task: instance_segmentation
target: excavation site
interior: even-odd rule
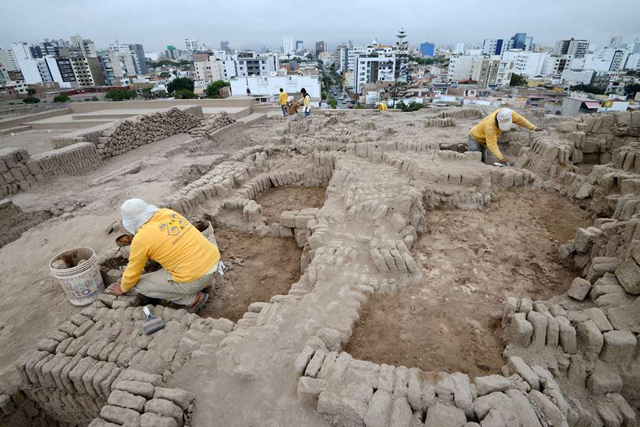
[[[484,427],[635,426],[640,408],[640,216],[640,111],[580,115],[572,118],[546,115],[535,107],[517,111],[542,131],[536,132],[517,127],[500,135],[499,148],[514,163],[503,165],[466,149],[469,129],[496,109],[487,107],[433,107],[413,112],[364,110],[314,110],[309,117],[290,116],[248,100],[183,100],[74,103],[70,113],[14,134],[0,133],[0,272],[0,426],[49,427],[209,427],[325,427]],[[146,280],[165,281],[163,263],[140,250],[145,221],[131,232],[123,202],[142,198],[150,217],[169,215],[154,231],[218,250],[220,261],[201,270],[200,292],[188,302],[145,291]],[[124,293],[130,264],[144,269],[139,283]]]

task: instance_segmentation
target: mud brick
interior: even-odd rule
[[[102,396],[107,396],[111,393],[113,384],[120,376],[122,372],[122,368],[116,367],[111,372],[107,378],[100,384],[102,391]]]
[[[125,425],[138,426],[140,419],[140,414],[134,410],[130,409],[108,405],[104,406],[100,412],[100,416],[104,419],[111,422],[115,423],[119,425]]]
[[[129,363],[133,358],[141,349],[137,346],[128,346],[119,355],[116,363],[120,366],[127,367]]]
[[[114,347],[114,348],[108,356],[108,362],[113,362],[113,363],[117,362],[119,356],[126,347],[127,346],[123,344],[119,344]]]
[[[155,387],[151,384],[147,382],[134,381],[124,380],[120,380],[114,385],[114,389],[125,391],[132,394],[150,399],[154,397]],[[175,400],[164,397],[163,398],[162,393],[157,397],[162,398],[173,401]]]
[[[70,363],[73,358],[65,355],[63,355],[63,358],[55,365],[51,371],[51,375],[58,389],[63,390],[66,388],[62,380],[62,372],[65,367]]]
[[[113,390],[108,399],[107,403],[110,405],[117,406],[125,408],[132,409],[138,412],[142,412],[146,402],[146,399],[143,397],[134,395],[124,391],[118,390]]]
[[[84,375],[91,367],[97,363],[95,359],[88,357],[83,357],[79,362],[71,371],[69,374],[69,377],[78,393],[83,394],[88,394],[82,379]]]
[[[83,375],[82,379],[84,386],[86,390],[89,395],[95,398],[99,397],[100,393],[94,389],[93,384],[94,378],[96,375],[102,368],[106,363],[102,361],[98,361]]]
[[[67,335],[72,336],[74,331],[77,327],[77,325],[76,325],[70,321],[66,321],[59,326],[58,325],[58,330],[59,330],[66,333]]]
[[[144,407],[144,412],[150,412],[155,413],[160,415],[172,418],[177,422],[179,426],[183,426],[183,411],[174,403],[168,400],[162,399],[155,399],[147,401]]]
[[[80,326],[87,322],[91,320],[87,317],[83,315],[78,313],[70,317],[70,322],[77,326]]]
[[[99,397],[107,398],[108,396],[103,395],[103,391],[101,387],[102,382],[107,378],[116,367],[114,363],[105,362],[101,367],[97,373],[93,376],[92,385],[93,390],[96,392]]]
[[[58,346],[59,342],[55,340],[49,338],[45,338],[45,339],[40,340],[37,345],[37,349],[41,351],[46,351],[50,353],[54,353],[57,346]]]
[[[162,381],[162,377],[160,375],[148,373],[132,369],[127,369],[123,374],[120,380],[133,381],[147,382],[156,386],[160,385]]]
[[[103,348],[98,356],[99,360],[107,361],[110,354],[117,344],[114,342],[108,342]]]
[[[71,393],[76,393],[76,390],[72,380],[69,376],[70,372],[74,369],[77,364],[82,360],[82,356],[76,355],[69,362],[62,370],[61,375],[61,379],[64,386],[67,391]]]
[[[45,358],[51,355],[50,353],[42,351],[34,352],[25,365],[25,372],[29,380],[33,384],[40,384],[35,369],[36,364]]]
[[[614,364],[623,365],[629,362],[633,357],[636,350],[636,337],[632,332],[626,331],[612,331],[604,333],[604,346],[600,356],[603,361]]]
[[[87,351],[87,356],[91,357],[95,359],[99,359],[99,356],[102,350],[110,341],[108,338],[101,338],[89,347]]]
[[[82,336],[88,332],[94,325],[96,323],[91,320],[87,320],[86,322],[81,325],[77,327],[73,334],[76,338],[78,338]]]
[[[623,384],[622,380],[619,375],[612,371],[599,370],[597,369],[587,380],[587,388],[595,395],[603,395],[607,393],[619,393],[622,388]]]
[[[154,413],[149,412],[145,413],[141,416],[139,427],[177,427],[178,423],[172,418],[162,416]]]
[[[46,363],[42,367],[42,377],[44,382],[43,387],[56,387],[56,382],[53,376],[52,371],[62,359],[68,357],[62,353],[58,353]]]

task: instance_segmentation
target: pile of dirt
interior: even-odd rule
[[[515,295],[540,300],[566,292],[575,273],[559,263],[558,246],[573,237],[576,229],[590,225],[587,213],[558,194],[520,189],[499,194],[489,208],[482,210],[442,210],[429,212],[427,216],[428,231],[419,238],[412,251],[425,276],[400,290],[394,295],[375,294],[361,314],[361,319],[346,349],[356,358],[377,362],[419,368],[425,371],[461,371],[473,377],[497,372],[503,363],[501,355],[504,348],[500,323],[503,304],[507,296]]]

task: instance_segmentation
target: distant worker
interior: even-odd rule
[[[287,93],[282,90],[284,89],[280,88],[279,101],[279,106],[280,104],[282,110],[283,116],[287,117],[286,109],[286,105],[289,99]]]
[[[311,99],[305,88],[302,88],[301,91],[302,96],[302,100],[304,116],[307,117],[310,115],[311,105]]]
[[[503,164],[507,163],[498,146],[498,136],[501,132],[511,129],[513,123],[533,131],[541,131],[537,127],[520,115],[508,108],[500,108],[483,119],[475,126],[470,130],[468,140],[468,151],[481,152],[482,156],[481,159],[483,163],[486,161],[487,153],[487,149]]]
[[[191,312],[195,313],[203,307],[209,296],[201,290],[210,286],[220,263],[220,254],[218,248],[203,236],[200,231],[181,215],[171,209],[160,209],[139,199],[128,199],[121,206],[122,221],[124,228],[133,235],[128,264],[125,270],[120,283],[113,284],[107,288],[106,292],[116,295],[131,294],[139,294],[152,298],[169,301],[184,306]],[[141,274],[149,258],[161,264],[162,269],[151,273]]]
[[[386,111],[388,110],[388,106],[387,106],[386,102],[379,102],[377,105],[377,107],[378,111],[383,112],[381,111]]]
[[[247,87],[246,92],[247,96],[250,96],[251,95],[251,91],[249,87]]]

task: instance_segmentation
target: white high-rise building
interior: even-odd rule
[[[459,81],[470,80],[472,77],[472,73],[475,61],[478,59],[478,56],[455,56],[450,59],[448,70],[447,78],[452,81]]]
[[[189,56],[193,55],[194,52],[199,50],[201,49],[201,45],[200,44],[199,39],[185,39],[185,43],[186,51]]]
[[[295,49],[294,45],[294,41],[292,37],[283,37],[283,53],[286,54],[290,54],[294,53]]]
[[[0,67],[2,67],[8,71],[18,71],[19,67],[17,62],[11,49],[4,49],[0,47]]]
[[[512,61],[514,62],[513,72],[517,74],[534,77],[533,76],[542,75],[543,68],[545,61],[549,56],[548,53],[524,51],[520,50],[508,50],[502,54],[502,59]]]
[[[465,44],[463,43],[456,43],[453,50],[453,54],[463,54],[465,51]]]

